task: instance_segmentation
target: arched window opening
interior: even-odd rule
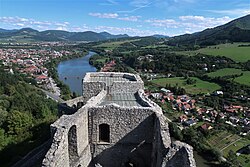
[[[83,102],[79,102],[78,101],[77,106],[78,109],[82,107],[84,104]]]
[[[99,141],[102,142],[110,142],[110,126],[107,124],[102,124],[100,125],[99,126]]]
[[[69,129],[68,134],[68,149],[70,164],[71,167],[72,165],[72,164],[77,157],[77,139],[76,126],[74,125]]]

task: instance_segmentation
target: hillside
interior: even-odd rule
[[[236,19],[224,25],[209,29],[207,29],[203,31],[192,34],[187,34],[179,36],[174,37],[169,40],[169,44],[171,45],[175,45],[176,43],[180,44],[193,45],[197,44],[198,45],[212,45],[227,42],[250,42],[250,15],[246,15],[246,16]]]
[[[72,32],[57,30],[53,30],[39,31],[29,28],[22,28],[24,29],[16,30],[10,30],[0,29],[0,41],[7,42],[25,42],[34,41],[32,42],[39,41],[93,41],[99,41],[111,39],[116,39],[120,38],[129,37],[127,34],[115,35],[110,34],[106,32],[97,33],[95,32],[90,31],[82,32]]]

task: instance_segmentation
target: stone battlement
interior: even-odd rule
[[[172,143],[169,134],[168,125],[160,107],[145,96],[144,91],[144,83],[138,75],[123,73],[87,73],[83,81],[83,96],[65,102],[64,106],[68,109],[74,109],[72,115],[62,115],[56,122],[51,125],[51,130],[53,141],[50,149],[47,153],[43,161],[43,166],[54,167],[90,167],[94,166],[113,167],[125,167],[129,166],[138,167],[162,167],[173,166],[192,167],[196,166],[193,157],[192,146],[179,142]]]

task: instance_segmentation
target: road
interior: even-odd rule
[[[63,103],[64,101],[65,100],[61,99],[59,95],[55,94],[45,90],[41,89],[47,96],[48,97],[60,103]]]
[[[55,95],[60,96],[60,88],[58,87],[57,86],[54,80],[50,77],[49,79],[51,87]]]

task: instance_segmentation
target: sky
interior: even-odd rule
[[[105,31],[114,34],[127,34],[131,36],[146,36],[156,34],[172,36],[201,31],[207,28],[212,28],[226,23],[234,19],[250,14],[250,0],[0,0],[0,28],[9,29],[18,29],[28,27],[36,29],[40,31],[51,29],[55,30],[78,31],[90,31],[101,32]]]

